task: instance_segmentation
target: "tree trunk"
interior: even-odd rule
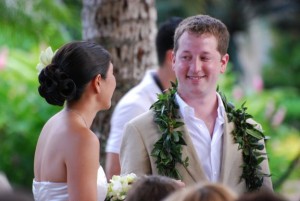
[[[109,111],[100,112],[97,116],[93,123],[92,128],[101,140],[101,158],[103,159],[105,143],[108,136],[110,125],[110,118],[114,107],[120,98],[142,78],[146,69],[156,67],[157,65],[155,49],[155,36],[157,31],[156,24],[157,13],[155,6],[155,0],[83,0],[82,20],[83,28],[83,39],[97,42],[106,48],[111,54],[114,67],[114,71],[117,82],[117,86],[112,99],[112,106]]]

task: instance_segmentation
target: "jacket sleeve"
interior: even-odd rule
[[[268,156],[267,154],[266,147],[265,147],[263,151],[262,152],[266,154],[266,158],[261,164],[262,172],[266,174],[272,174],[270,173],[269,164]],[[272,183],[271,176],[267,176],[263,178],[264,180],[263,179],[263,184],[261,188],[261,190],[269,190],[273,191],[273,187]],[[264,145],[265,146],[266,146],[265,144],[264,140],[261,140]]]

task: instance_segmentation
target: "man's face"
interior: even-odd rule
[[[187,98],[197,96],[202,96],[206,95],[210,93],[215,93],[219,74],[225,72],[229,57],[227,53],[223,58],[217,50],[217,42],[216,38],[212,35],[205,34],[201,35],[197,35],[189,32],[184,32],[182,36],[179,38],[178,45],[178,49],[176,53],[173,53],[173,68],[175,72],[176,76],[178,80],[178,92],[183,98]]]

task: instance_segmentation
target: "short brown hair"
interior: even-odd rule
[[[217,50],[219,51],[222,56],[226,54],[227,52],[229,41],[230,36],[226,26],[224,23],[217,19],[207,15],[195,15],[197,16],[192,16],[185,19],[179,24],[175,32],[174,39],[174,51],[175,53],[178,49],[178,41],[182,34],[187,31],[188,32],[193,33],[199,35],[205,34],[209,34],[215,36],[217,40],[218,44]]]
[[[232,190],[225,186],[221,184],[213,183],[205,183],[203,184],[199,183],[180,190],[172,194],[163,201],[232,201],[236,200],[237,196]]]
[[[126,197],[125,201],[159,201],[163,199],[173,192],[181,187],[175,180],[165,176],[157,175],[151,175],[147,176],[144,176],[140,178],[135,182],[133,184]]]

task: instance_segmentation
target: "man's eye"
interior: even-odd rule
[[[188,60],[189,58],[189,56],[182,56],[181,58],[184,60]]]
[[[209,61],[211,59],[207,57],[202,57],[201,60],[204,61]]]

